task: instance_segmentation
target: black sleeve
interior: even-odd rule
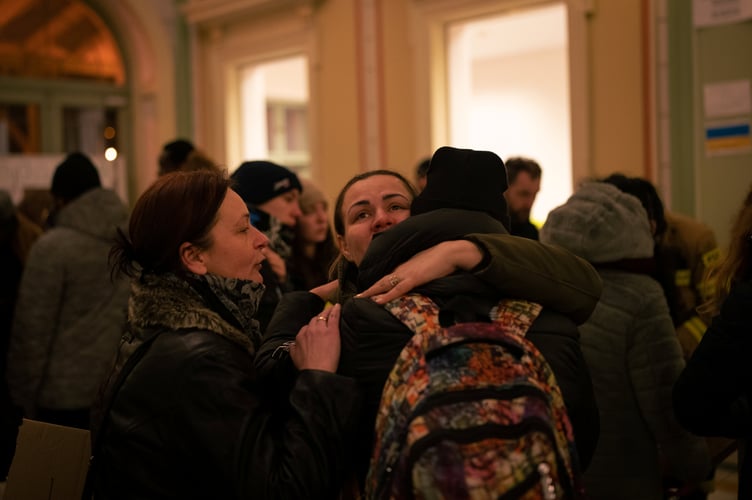
[[[353,433],[358,421],[360,402],[355,381],[335,374],[313,370],[302,370],[289,397],[291,411],[281,415],[257,410],[248,420],[240,450],[238,475],[241,479],[240,498],[279,499],[302,498],[336,498],[349,469]]]
[[[0,381],[0,482],[5,481],[7,477],[13,458],[15,454],[17,438],[22,420],[22,409],[14,404],[11,399],[4,377]]]
[[[174,373],[175,398],[159,431],[168,437],[165,446],[184,458],[199,485],[203,482],[200,471],[206,471],[206,477],[227,481],[219,487],[221,497],[233,489],[235,498],[271,499],[310,498],[335,498],[344,480],[344,471],[350,459],[352,437],[359,418],[360,398],[354,379],[319,370],[301,370],[296,378],[285,407],[279,407],[265,398],[248,355],[233,345],[212,342],[211,348],[201,350],[197,343],[192,344],[188,360],[180,363],[180,370]]]
[[[297,372],[287,352],[283,347],[286,342],[293,341],[302,327],[309,323],[310,319],[320,313],[324,308],[325,302],[315,294],[305,291],[296,291],[283,295],[265,332],[263,340],[254,360],[259,380],[264,384],[274,386],[276,391],[287,393],[292,386]]]
[[[368,299],[353,299],[344,303],[341,318],[341,328],[342,348],[338,373],[357,379],[363,398],[363,408],[354,442],[353,466],[359,481],[363,483],[369,466],[375,433],[374,428],[384,385],[400,353],[413,334],[410,330],[381,306]]]
[[[693,433],[704,436],[724,436],[730,438],[748,436],[752,430],[752,413],[750,409],[749,393],[752,388],[752,372],[749,367],[749,354],[752,348],[752,338],[749,333],[752,322],[752,283],[748,282],[735,286],[722,306],[720,314],[713,319],[710,326],[673,387],[673,403],[676,416],[680,423]]]
[[[600,430],[599,414],[589,370],[579,344],[579,337],[575,324],[564,315],[545,309],[528,332],[527,337],[539,350],[551,367],[561,391],[573,428],[581,469],[586,470],[593,456],[598,441]]]

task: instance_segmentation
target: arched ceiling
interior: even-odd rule
[[[122,58],[112,35],[101,19],[86,5],[80,0],[0,0],[0,76],[11,77],[93,80],[123,85],[125,80]]]

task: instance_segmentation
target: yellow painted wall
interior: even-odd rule
[[[345,181],[360,171],[360,156],[361,150],[359,130],[357,64],[357,47],[355,37],[355,19],[354,2],[349,0],[330,0],[325,2],[315,11],[314,20],[316,51],[316,60],[312,62],[312,91],[311,100],[317,102],[314,119],[314,138],[313,153],[315,161],[313,171],[315,179],[333,203],[336,196]]]
[[[413,170],[419,159],[433,152],[419,150],[416,138],[416,129],[418,122],[416,115],[414,65],[414,35],[410,31],[411,0],[381,1],[382,52],[383,56],[385,130],[386,160],[384,166],[400,172],[412,181],[414,177]]]
[[[591,120],[590,124],[591,170],[594,176],[601,177],[617,171],[630,175],[644,176],[644,153],[643,124],[645,108],[642,96],[642,80],[643,79],[640,0],[602,0],[595,3],[595,8],[588,21],[590,56]]]

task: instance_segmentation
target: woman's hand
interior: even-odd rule
[[[416,287],[431,281],[448,275],[458,270],[470,271],[482,261],[483,253],[475,244],[467,240],[455,240],[440,243],[426,250],[419,252],[410,259],[397,267],[391,274],[380,279],[369,288],[355,297],[362,298],[370,297],[376,302],[382,304],[399,297],[407,293]]]
[[[340,353],[340,342],[339,325],[341,305],[335,304],[334,306],[321,312],[318,316],[312,318],[308,325],[301,328],[294,343],[290,345],[289,352],[291,359],[298,370],[313,369],[335,373],[338,365]]]

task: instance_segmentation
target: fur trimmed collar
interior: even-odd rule
[[[186,280],[171,274],[164,275],[146,275],[132,281],[128,310],[128,320],[131,332],[135,337],[143,339],[148,330],[206,330],[217,334],[241,346],[253,355],[261,336],[256,319],[233,317],[228,318],[229,311],[218,312],[215,307],[210,307],[200,292]],[[247,306],[253,313],[264,288],[260,283],[235,280],[227,280],[229,284],[244,294],[248,300]],[[211,286],[211,291],[221,303],[226,301],[223,297],[219,297],[215,286]],[[218,277],[212,277],[216,283]]]

